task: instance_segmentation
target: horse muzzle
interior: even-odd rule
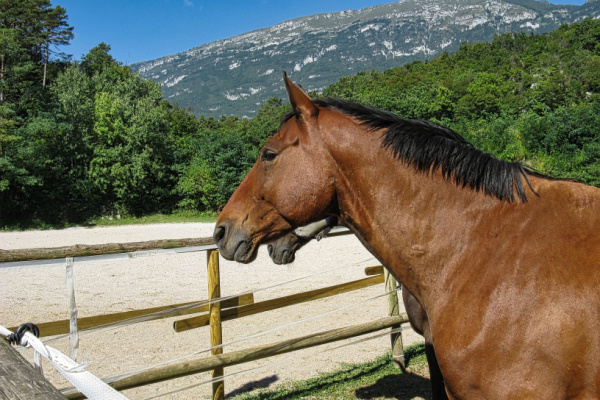
[[[235,229],[227,222],[220,223],[215,229],[213,236],[215,242],[219,249],[220,254],[227,260],[243,263],[249,263],[255,260],[257,253],[257,246],[247,233],[240,229]]]
[[[287,248],[283,249],[272,244],[270,244],[267,246],[269,255],[274,263],[278,265],[288,264],[294,262],[295,258],[295,248]]]

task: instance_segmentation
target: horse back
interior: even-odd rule
[[[436,349],[445,349],[438,357],[445,377],[456,384],[452,391],[459,397],[484,394],[486,398],[574,398],[581,396],[600,397],[600,189],[570,182],[534,179],[532,183],[538,193],[523,204],[506,204],[498,206],[473,234],[471,250],[464,253],[453,273],[446,277],[446,296],[440,296],[429,314]],[[462,371],[448,366],[457,365],[466,366]]]

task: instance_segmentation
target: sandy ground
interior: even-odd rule
[[[75,263],[74,272],[77,305],[80,317],[97,315],[206,299],[207,295],[206,252],[194,252],[119,260]],[[255,302],[364,278],[364,268],[379,264],[354,236],[348,235],[311,243],[298,253],[295,262],[288,266],[277,266],[271,262],[265,249],[261,247],[257,261],[247,265],[221,260],[221,296],[227,296],[284,282],[301,277],[308,278],[255,293]],[[96,333],[81,333],[78,361],[89,362],[88,370],[102,378],[133,371],[207,349],[209,345],[209,331],[206,327],[175,334],[172,328],[173,321],[186,317],[175,317]],[[371,299],[385,292],[382,284],[362,290],[223,323],[223,338],[226,342],[308,318],[349,305],[353,306],[310,321],[275,330],[261,336],[226,346],[224,351],[228,352],[340,327],[366,322],[387,316],[387,300],[383,297]],[[228,396],[260,387],[272,387],[289,380],[305,379],[338,368],[341,363],[354,363],[373,359],[389,351],[390,339],[386,336],[335,349],[356,339],[339,342],[224,369],[227,375],[250,369],[255,370],[225,378],[225,391]],[[64,265],[4,269],[0,263],[0,324],[9,327],[25,322],[46,322],[68,318],[68,303]],[[52,247],[79,244],[95,244],[212,236],[213,224],[189,223],[113,227],[107,228],[74,228],[56,231],[0,232],[0,249]],[[210,398],[211,384],[201,384],[211,379],[209,372],[125,391],[129,399],[144,399],[189,386],[194,387],[160,398],[185,399]],[[59,388],[69,386],[46,361],[44,368],[46,376]],[[67,338],[44,338],[46,343],[62,351],[67,352]],[[406,324],[403,334],[405,346],[422,340]],[[32,361],[32,350],[22,349],[26,358]]]

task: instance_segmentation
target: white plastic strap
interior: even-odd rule
[[[34,357],[33,355],[35,369],[40,373],[40,375],[44,376],[42,364],[41,356],[39,352],[35,350],[34,351]]]
[[[77,321],[78,315],[78,311],[75,300],[75,293],[73,275],[73,266],[74,262],[72,257],[68,257],[66,260],[66,283],[69,300],[69,307],[70,329],[68,349],[68,353],[73,360],[77,360],[79,345],[79,339]]]
[[[294,230],[294,234],[303,238],[307,239],[311,239],[328,227],[329,225],[327,220],[323,218],[323,220],[315,222],[305,226],[298,228]]]
[[[79,364],[52,347],[44,345],[39,339],[29,332],[26,332],[21,340],[21,345],[26,346],[30,346],[41,355],[50,361],[55,368],[74,386],[82,393],[91,400],[127,400],[127,398],[92,374],[85,370],[86,364]],[[7,337],[11,332],[3,326],[0,326],[0,334]]]

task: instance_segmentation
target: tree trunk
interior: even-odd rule
[[[0,57],[0,84],[4,83],[3,82],[4,76],[4,55],[3,55],[1,56]],[[1,87],[0,88],[0,105],[3,101],[3,95]]]
[[[46,45],[45,50],[44,58],[43,77],[43,88],[45,88],[46,84],[47,67],[49,56],[49,45]]]

